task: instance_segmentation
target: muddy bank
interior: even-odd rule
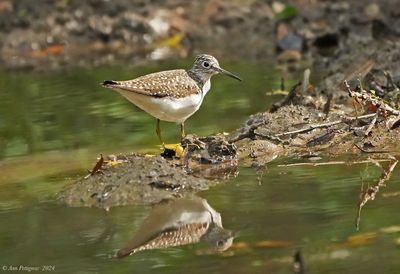
[[[197,178],[189,174],[182,168],[176,167],[173,162],[168,161],[160,156],[150,156],[128,155],[123,157],[121,163],[113,167],[104,165],[98,174],[79,180],[58,196],[62,202],[72,206],[94,206],[108,209],[111,207],[132,204],[150,204],[157,203],[164,199],[176,197],[186,192],[204,190],[208,189],[209,185],[205,179]]]
[[[325,57],[325,62],[329,63],[328,75],[317,85],[310,84],[310,71],[305,70],[303,78],[287,91],[287,95],[279,102],[275,103],[268,111],[253,115],[237,130],[231,135],[229,140],[237,145],[239,151],[250,147],[249,142],[260,141],[272,143],[280,147],[279,154],[283,156],[295,157],[310,155],[338,156],[347,153],[355,154],[372,153],[388,153],[398,154],[400,150],[400,128],[400,66],[400,40],[389,36],[378,36],[382,39],[372,41],[367,45],[360,44],[349,48],[345,51],[341,48],[337,48],[337,53],[329,57]],[[322,62],[324,59],[315,59]],[[350,40],[357,37],[349,37]]]
[[[162,156],[148,155],[127,155],[109,156],[105,160],[102,156],[88,176],[76,181],[59,194],[57,198],[61,203],[76,207],[82,206],[91,207],[99,207],[107,210],[112,207],[133,204],[155,204],[165,199],[180,197],[188,193],[193,193],[204,190],[229,178],[237,175],[237,156],[236,146],[227,142],[223,136],[212,136],[201,138],[190,135],[182,140],[183,154],[177,158],[174,151],[163,151]]]
[[[264,38],[271,34],[274,14],[269,5],[262,2],[252,1],[235,2],[229,1],[186,1],[180,0],[158,1],[127,0],[103,1],[56,0],[35,2],[25,1],[1,1],[0,9],[0,60],[7,68],[30,68],[42,70],[58,69],[72,66],[86,66],[121,63],[138,65],[142,62],[191,56],[201,51],[228,56],[246,46],[251,40],[253,50],[252,55],[263,52],[272,45],[270,40]],[[224,48],[217,47],[223,40]],[[232,36],[240,38],[232,40]],[[254,35],[255,30],[259,35]]]
[[[144,62],[174,58],[190,57],[201,52],[207,52],[224,59],[245,59],[251,61],[270,59],[277,53],[279,64],[297,67],[299,61],[316,64],[319,69],[329,69],[332,57],[336,58],[347,53],[349,49],[355,46],[359,49],[367,46],[373,41],[385,39],[397,39],[400,34],[400,13],[397,0],[336,2],[324,1],[226,1],[186,1],[182,0],[156,1],[135,0],[93,1],[62,0],[33,2],[4,0],[0,5],[0,60],[2,66],[9,68],[28,68],[40,70],[50,70],[70,67],[120,63],[137,65]]]
[[[279,155],[291,157],[310,156],[328,156],[333,157],[348,153],[354,154],[367,153],[397,153],[400,149],[400,145],[398,141],[400,137],[400,130],[397,128],[389,131],[386,121],[382,119],[376,122],[371,133],[367,133],[373,119],[374,115],[365,114],[358,119],[354,116],[349,116],[343,112],[330,115],[328,118],[324,118],[323,114],[305,106],[292,106],[282,107],[278,112],[272,113],[261,113],[251,116],[233,135],[231,140],[235,142],[239,150],[244,149],[248,149],[250,145],[254,140],[268,142],[276,145],[279,149]],[[255,160],[264,161],[263,156],[254,155],[248,154]]]

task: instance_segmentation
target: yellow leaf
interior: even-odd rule
[[[106,163],[106,164],[110,166],[115,166],[120,164],[123,163],[119,161],[109,160],[104,162]]]
[[[390,227],[381,228],[380,231],[384,233],[396,233],[400,232],[400,226],[388,226]]]
[[[237,242],[233,243],[231,247],[229,248],[232,250],[237,250],[242,251],[240,250],[245,250],[249,249],[249,247],[248,243],[241,241],[243,242]]]
[[[177,33],[173,35],[172,36],[165,39],[159,42],[159,46],[166,46],[172,48],[172,47],[176,47],[180,46],[182,40],[184,36],[183,33]]]
[[[266,95],[268,96],[283,95],[288,95],[289,92],[287,90],[275,89],[277,90],[272,90],[272,92],[267,92]]]
[[[265,241],[260,241],[255,243],[254,246],[257,247],[273,248],[282,247],[286,247],[291,245],[291,242],[287,241],[271,240],[263,240]]]
[[[182,157],[184,149],[183,148],[180,144],[166,144],[163,146],[167,149],[175,151],[175,155],[180,158],[181,157]]]
[[[370,244],[371,240],[377,237],[375,232],[368,232],[366,233],[353,235],[348,237],[347,240],[346,244],[347,244],[350,246],[358,246]]]

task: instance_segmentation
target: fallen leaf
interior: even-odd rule
[[[260,241],[255,243],[254,246],[256,247],[269,248],[273,248],[286,247],[291,245],[291,242],[287,241],[271,240],[263,240],[265,241]]]
[[[382,197],[386,198],[391,197],[400,196],[400,191],[396,191],[398,192],[392,192],[384,193],[383,192]]]
[[[383,233],[396,233],[400,232],[400,226],[390,226],[388,227],[382,228],[379,230]]]
[[[53,45],[48,47],[43,50],[46,54],[52,54],[59,53],[63,52],[65,47],[61,44],[56,44],[58,45]]]
[[[276,14],[276,18],[278,19],[285,20],[292,18],[296,16],[298,12],[296,7],[291,5],[287,5],[282,11]]]
[[[184,34],[182,33],[177,33],[173,35],[172,36],[167,38],[163,40],[158,43],[157,44],[158,47],[165,46],[172,48],[177,47],[179,47],[181,44],[182,38],[183,40]]]
[[[370,244],[373,239],[376,238],[376,233],[374,232],[368,232],[366,233],[359,234],[353,235],[348,237],[346,242],[343,244],[346,246],[361,246]]]
[[[369,112],[376,112],[378,108],[376,105],[371,104],[367,104],[367,106],[366,107]]]
[[[247,243],[243,241],[239,242],[236,242],[231,245],[230,249],[233,250],[239,251],[248,250],[250,248],[248,243]]]
[[[266,94],[266,96],[284,95],[288,95],[289,92],[285,90],[277,89],[275,90],[270,91],[272,92],[268,91]]]
[[[65,48],[64,45],[60,44],[55,44],[57,45],[52,45],[40,50],[36,50],[31,53],[31,56],[37,58],[45,57],[51,54],[57,54],[63,52]]]
[[[183,147],[179,144],[178,144],[175,149],[175,153],[177,157],[181,158],[182,156],[184,151]]]
[[[110,166],[114,166],[118,165],[122,163],[122,161],[117,161],[109,160],[104,162],[106,163],[106,164]]]
[[[167,149],[175,152],[175,156],[180,158],[181,157],[182,157],[184,151],[183,147],[179,144],[166,144],[163,146]]]

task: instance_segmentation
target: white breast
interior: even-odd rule
[[[179,123],[183,123],[186,119],[196,112],[200,106],[202,101],[202,94],[196,94],[183,98],[173,98],[169,97],[161,98],[152,98],[152,103],[158,106],[157,107],[156,113],[149,113],[161,120]]]
[[[209,80],[204,84],[203,89],[203,97],[205,96],[210,89],[211,87],[211,81]]]

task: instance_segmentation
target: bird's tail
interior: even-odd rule
[[[119,85],[119,83],[115,81],[111,80],[106,80],[102,83],[101,84],[102,86],[107,87],[111,87]]]
[[[132,248],[128,247],[124,248],[123,248],[119,250],[118,249],[117,256],[118,258],[122,258],[128,256],[132,254],[134,250]]]

